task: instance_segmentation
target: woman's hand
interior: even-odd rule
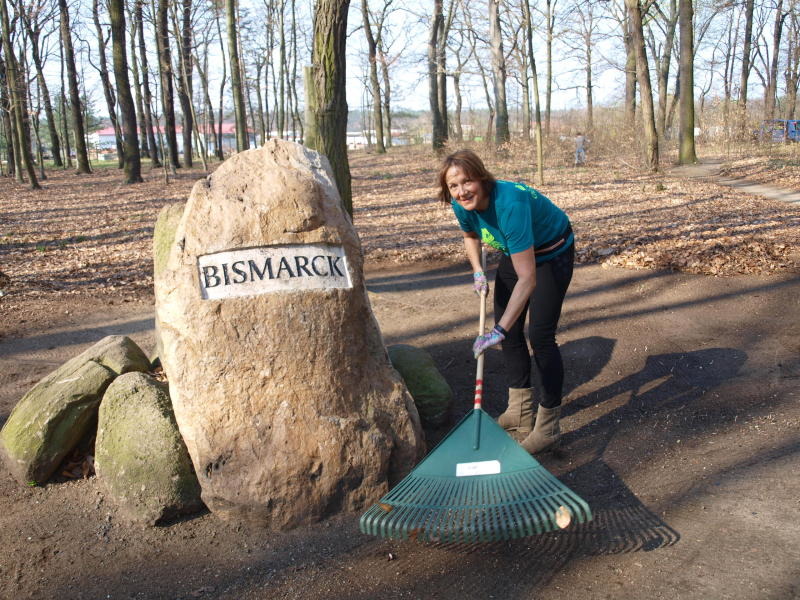
[[[473,354],[476,359],[488,348],[500,343],[505,337],[505,332],[498,324],[488,333],[477,337],[473,345]]]
[[[474,273],[473,276],[474,281],[473,284],[473,288],[476,294],[480,296],[483,295],[488,295],[489,289],[488,283],[485,272],[481,270]]]

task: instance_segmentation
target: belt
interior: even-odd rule
[[[549,241],[546,243],[534,247],[534,255],[542,255],[550,253],[565,244],[572,232],[571,224],[568,223],[568,225],[564,232],[554,239]]]

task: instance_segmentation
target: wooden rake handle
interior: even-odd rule
[[[480,354],[477,360],[474,405],[474,426],[473,449],[477,451],[480,447],[481,409],[482,403],[483,383],[483,379],[485,352]],[[480,297],[479,335],[483,335],[485,331],[486,309],[486,292],[482,291]],[[485,274],[486,268],[486,251],[485,246],[481,245],[481,267]]]
[[[480,354],[477,360],[475,390],[474,405],[474,409],[480,409],[482,405],[483,377],[484,367],[485,352]],[[481,292],[480,297],[480,310],[478,336],[485,334],[486,309],[486,292]],[[486,268],[486,251],[485,246],[481,245],[481,267],[485,274]]]

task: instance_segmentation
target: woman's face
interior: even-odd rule
[[[460,166],[452,165],[445,174],[445,179],[451,196],[466,210],[470,211],[477,210],[481,211],[488,208],[489,198],[481,181],[469,177]]]

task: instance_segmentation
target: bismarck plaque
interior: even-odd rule
[[[281,528],[307,523],[341,510],[357,510],[381,496],[390,483],[404,477],[425,449],[414,402],[390,362],[366,294],[360,243],[348,216],[344,212],[325,158],[294,143],[273,140],[262,148],[241,153],[224,162],[213,175],[195,185],[175,233],[164,268],[156,271],[156,304],[162,353],[177,421],[199,479],[204,502],[215,514]]]
[[[287,290],[352,288],[343,247],[315,245],[264,247],[221,252],[198,257],[199,278],[202,297],[206,299],[215,299],[254,295]]]

